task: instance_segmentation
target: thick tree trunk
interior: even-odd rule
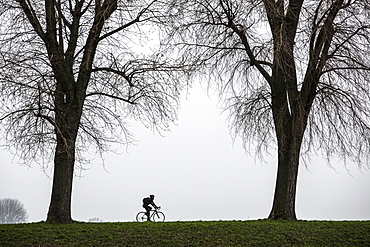
[[[68,147],[63,143],[58,142],[56,149],[54,161],[54,171],[52,191],[51,200],[48,214],[47,218],[47,222],[61,224],[72,223],[73,221],[71,217],[71,204],[72,184],[74,173],[74,147]],[[69,144],[74,146],[74,142]]]
[[[276,133],[278,144],[278,168],[275,191],[272,209],[269,216],[269,219],[297,220],[295,210],[296,192],[298,171],[299,165],[300,151],[307,122],[308,112],[299,99],[299,96],[293,99],[287,99],[286,93],[282,92],[280,96],[273,100],[273,111]]]
[[[69,90],[67,94],[63,93],[61,83],[58,83],[56,92],[55,103],[56,112],[55,117],[55,131],[57,143],[54,159],[54,171],[51,201],[47,218],[47,222],[51,223],[64,224],[73,222],[71,215],[71,207],[72,185],[74,175],[75,153],[76,141],[82,109],[82,101],[77,99],[73,90]]]
[[[293,144],[285,143],[291,147],[286,150],[278,153],[278,169],[273,205],[272,209],[268,218],[271,219],[297,220],[295,210],[296,193],[297,179],[299,163],[299,152],[300,146],[297,142]]]

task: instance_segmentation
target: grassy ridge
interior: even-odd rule
[[[78,223],[66,225],[55,225],[44,223],[16,224],[12,225],[0,225],[0,246],[330,246],[370,246],[370,221],[300,221],[296,222],[259,220],[257,221],[209,221],[189,222],[141,223],[132,222],[120,223]]]

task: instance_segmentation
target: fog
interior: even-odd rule
[[[160,134],[155,133],[132,121],[132,131],[138,141],[136,145],[125,147],[116,147],[117,154],[109,153],[104,155],[104,166],[98,156],[74,180],[72,204],[72,216],[74,220],[85,221],[96,217],[106,222],[134,221],[136,213],[141,211],[142,198],[152,194],[156,194],[155,203],[161,206],[167,221],[210,220],[243,220],[267,218],[272,206],[275,183],[277,162],[274,149],[263,163],[246,154],[239,139],[232,140],[228,130],[226,118],[217,107],[217,101],[208,97],[205,91],[195,87],[182,102],[178,124],[171,126],[171,131]],[[357,165],[350,163],[346,166],[341,162],[334,162],[330,168],[321,157],[312,157],[312,162],[305,167],[302,163],[299,170],[296,206],[297,218],[308,220],[370,220],[370,172],[366,169],[358,169]],[[15,198],[22,202],[28,213],[30,222],[45,220],[49,206],[52,182],[52,168],[44,171],[36,164],[31,167],[21,166],[7,151],[1,150],[0,198]]]

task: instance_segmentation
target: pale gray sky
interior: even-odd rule
[[[246,155],[239,140],[233,143],[229,134],[225,118],[216,107],[217,102],[210,99],[201,89],[197,88],[190,91],[190,95],[183,102],[179,117],[179,123],[161,136],[146,129],[139,124],[134,124],[132,129],[139,141],[137,146],[130,146],[127,151],[122,149],[120,154],[105,154],[105,169],[98,158],[92,162],[90,168],[82,173],[83,178],[74,178],[72,205],[72,218],[84,222],[96,216],[104,221],[133,221],[137,212],[141,211],[141,199],[151,194],[157,195],[155,201],[162,209],[169,221],[186,220],[238,220],[266,218],[271,210],[276,174],[276,160],[272,157],[267,159],[265,164],[257,163],[253,158]],[[360,171],[355,164],[348,164],[349,175],[343,163],[333,164],[335,171],[327,166],[323,160],[318,157],[313,157],[313,162],[308,166],[310,171],[301,165],[298,180],[296,211],[298,219],[317,220],[370,220],[370,171],[364,170]],[[0,198],[14,198],[20,200],[28,211],[30,221],[45,221],[49,204],[52,182],[36,164],[31,169],[12,162],[12,156],[1,149],[0,178]],[[48,173],[51,178],[50,169]]]

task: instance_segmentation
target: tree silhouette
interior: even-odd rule
[[[11,1],[0,1],[0,35],[0,79],[2,103],[0,119],[5,141],[12,150],[26,162],[35,161],[46,166],[52,159],[54,172],[52,192],[47,221],[54,223],[71,223],[71,202],[72,184],[75,168],[80,165],[90,161],[82,155],[88,151],[93,151],[100,154],[108,150],[112,143],[130,144],[133,140],[127,128],[127,119],[132,118],[142,122],[145,126],[156,130],[167,129],[169,124],[175,120],[180,87],[179,76],[175,73],[182,68],[178,60],[175,66],[171,58],[159,52],[145,56],[142,49],[150,51],[156,48],[149,42],[158,43],[158,38],[154,34],[159,33],[165,7],[160,1],[128,1],[106,0],[87,1],[83,0],[73,1],[52,0],[42,1],[15,0]]]
[[[0,223],[4,224],[15,223],[19,223],[26,222],[28,218],[27,212],[26,211],[22,203],[16,199],[4,198],[5,199],[0,199]]]
[[[297,178],[300,159],[311,154],[324,155],[330,163],[331,157],[338,157],[344,160],[352,159],[362,166],[369,164],[370,136],[369,118],[370,114],[369,75],[370,67],[369,46],[370,40],[369,1],[332,0],[328,1],[280,0],[237,1],[233,0],[193,0],[189,1],[173,0],[174,9],[184,16],[174,24],[172,35],[175,45],[187,60],[192,60],[201,65],[200,72],[209,76],[210,86],[217,85],[225,107],[230,112],[230,125],[235,134],[242,137],[246,149],[255,148],[258,156],[277,145],[278,169],[273,206],[269,218],[296,220],[295,206]]]

